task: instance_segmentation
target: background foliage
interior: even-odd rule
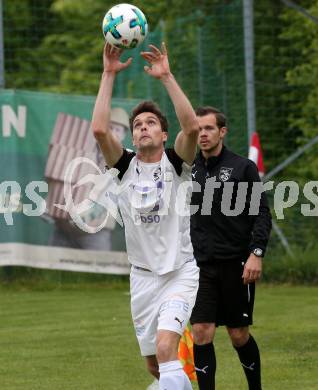
[[[159,44],[163,39],[167,42],[172,70],[194,105],[211,104],[222,109],[228,115],[230,128],[227,144],[237,152],[247,155],[247,133],[242,0],[167,1],[163,0],[137,0],[133,3],[143,9],[149,21],[150,31],[148,40],[143,47],[150,41]],[[271,170],[317,134],[318,120],[318,25],[299,12],[286,6],[283,1],[270,0],[266,1],[254,1],[255,75],[257,129],[261,138],[267,172]],[[102,55],[103,41],[101,23],[104,14],[115,3],[105,0],[3,0],[3,9],[6,88],[15,88],[64,93],[96,95],[102,69]],[[161,86],[144,74],[142,62],[137,49],[124,55],[132,55],[134,60],[130,69],[119,75],[113,96],[124,98],[152,98],[158,101],[170,119],[172,131],[171,143],[178,129],[173,110]],[[304,251],[311,255],[316,242],[317,217],[302,217],[299,204],[308,201],[302,196],[295,207],[287,211],[285,220],[277,222],[294,250],[294,256],[299,257]],[[296,180],[301,185],[318,177],[318,147],[317,145],[274,177],[276,182],[283,180]],[[277,237],[273,233],[268,258],[280,258],[286,254]],[[318,18],[318,0],[301,0],[296,3]]]
[[[104,14],[114,3],[107,0],[11,0],[3,0],[4,16],[5,75],[6,87],[76,94],[96,94],[102,68],[101,56],[103,44],[101,29],[101,21]],[[257,123],[266,157],[266,166],[271,169],[299,145],[304,143],[317,133],[318,111],[318,60],[318,26],[311,20],[293,9],[288,8],[282,1],[271,0],[266,2],[254,2],[255,24],[255,64]],[[135,0],[135,4],[145,11],[150,25],[150,40],[159,43],[162,39],[167,40],[171,55],[171,66],[177,77],[195,105],[208,102],[222,108],[231,118],[234,128],[246,126],[244,74],[242,2],[238,0],[171,1]],[[132,72],[121,78],[114,95],[121,97],[142,97],[146,94],[160,98],[160,92],[153,85],[149,86],[144,76],[136,82],[132,81],[130,76],[135,73],[138,77],[141,68],[138,49],[128,54],[135,58]],[[294,174],[310,176],[318,171],[318,161],[313,152],[307,162],[291,168]],[[318,15],[318,0],[304,0],[296,2],[313,15]],[[242,102],[233,104],[234,100]]]

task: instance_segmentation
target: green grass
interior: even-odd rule
[[[57,287],[38,284],[32,286],[17,284],[0,287],[0,390],[59,390],[83,389],[98,390],[144,390],[152,380],[146,370],[137,345],[130,316],[129,305],[128,284],[124,281],[115,282],[71,285]],[[255,311],[255,324],[252,329],[252,333],[258,342],[262,356],[264,390],[286,389],[291,390],[310,390],[317,389],[318,333],[317,329],[318,319],[317,306],[318,296],[316,287],[262,285],[258,287]],[[215,342],[218,361],[217,376],[217,390],[238,390],[247,388],[241,367],[224,329],[219,328]]]

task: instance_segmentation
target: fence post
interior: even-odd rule
[[[243,0],[243,9],[244,31],[244,46],[245,66],[246,88],[247,110],[248,138],[248,147],[249,149],[252,132],[256,131],[255,87],[254,72],[254,29],[253,22],[254,24],[253,7],[253,0]]]

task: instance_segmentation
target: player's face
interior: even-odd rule
[[[134,146],[136,146],[138,150],[149,149],[153,149],[157,148],[162,147],[164,142],[167,140],[167,133],[162,131],[161,124],[158,117],[154,114],[149,112],[143,112],[137,116],[134,120],[133,125],[133,142]]]
[[[199,116],[197,117],[199,124],[200,129],[198,143],[201,150],[205,152],[210,153],[217,149],[222,143],[226,133],[227,129],[224,127],[220,128],[217,126],[216,117],[213,113],[203,116]]]

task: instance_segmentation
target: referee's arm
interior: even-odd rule
[[[250,252],[252,252],[258,248],[262,250],[262,257],[264,256],[267,246],[269,239],[272,226],[272,218],[270,210],[268,204],[266,193],[262,191],[259,208],[259,213],[255,217],[253,228],[252,230],[253,236],[252,240],[250,244]],[[261,182],[258,171],[256,165],[251,161],[246,171],[247,177],[247,181],[251,183]]]
[[[250,255],[245,265],[242,277],[245,284],[254,282],[260,279],[262,271],[262,259],[264,256],[269,239],[272,225],[272,219],[265,192],[262,192],[260,202],[258,215],[255,216],[254,223],[252,229],[252,239],[249,247]],[[246,180],[251,184],[261,181],[259,175],[256,165],[250,161],[246,171]]]

